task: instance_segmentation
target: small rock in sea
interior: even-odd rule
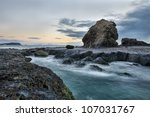
[[[66,45],[66,48],[69,49],[74,49],[74,46],[72,45]]]
[[[93,61],[98,64],[109,65],[108,62],[106,62],[103,58],[99,57],[98,57]]]
[[[77,67],[83,67],[87,64],[85,62],[81,61],[75,61],[77,62],[73,62],[75,63]]]
[[[46,51],[42,50],[39,50],[35,52],[34,55],[38,57],[47,57],[49,55]]]
[[[90,65],[90,69],[96,71],[105,71],[103,69],[96,65]]]
[[[71,58],[67,58],[65,59],[64,59],[62,63],[65,64],[71,64],[75,61]]]
[[[26,62],[30,62],[32,59],[28,57],[29,58],[25,58],[25,60]]]
[[[118,75],[131,77],[133,76],[129,73],[125,72],[123,73],[117,73]]]
[[[88,56],[83,59],[81,60],[84,61],[92,61],[93,60],[92,57]]]

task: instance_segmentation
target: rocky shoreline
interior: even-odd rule
[[[39,51],[39,50],[47,53],[47,55],[54,55],[56,59],[63,59],[63,64],[73,64],[82,65],[86,64],[86,62],[109,65],[110,62],[117,61],[125,61],[132,62],[143,65],[144,66],[150,66],[150,47],[148,46],[142,47],[144,46],[139,46],[135,47],[124,47],[102,48],[96,49],[78,48],[73,49],[57,48],[39,48],[24,50],[22,52],[23,55],[28,56],[36,55],[36,52]]]
[[[49,69],[30,63],[31,59],[29,56],[48,57],[46,56],[52,55],[57,59],[63,59],[62,64],[74,64],[78,66],[78,67],[82,67],[86,65],[88,63],[93,63],[98,64],[109,65],[110,62],[117,61],[126,61],[133,62],[133,65],[138,65],[140,64],[144,66],[150,66],[150,47],[148,46],[139,46],[137,47],[117,47],[109,48],[89,49],[80,47],[72,49],[60,48],[43,48],[25,49],[21,50],[13,49],[0,49],[0,63],[1,61],[0,68],[0,99],[24,99],[22,100],[29,99],[42,100],[46,99],[55,100],[70,99],[74,99],[74,98],[71,92],[65,85],[61,79],[54,73]],[[103,69],[95,65],[94,65],[90,67],[93,70],[103,71]],[[124,75],[128,75],[130,74],[126,74]]]
[[[1,49],[0,52],[0,99],[2,100],[6,99],[7,100],[34,100],[63,100],[74,99],[74,98],[70,90],[66,87],[61,79],[54,73],[49,69],[30,63],[31,58],[27,58],[22,54],[22,50],[8,49]]]

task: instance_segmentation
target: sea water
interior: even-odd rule
[[[139,65],[134,65],[133,63],[127,62],[113,62],[106,66],[104,65],[88,63],[83,67],[79,67],[75,65],[66,65],[62,64],[62,60],[60,59],[56,59],[52,56],[50,56],[45,58],[35,57],[31,57],[32,59],[32,63],[33,63],[49,68],[60,77],[71,91],[76,99],[85,99],[89,100],[96,99],[102,100],[103,99],[114,99],[120,100],[123,99],[127,100],[134,99],[150,99],[150,67],[146,67]],[[98,71],[92,70],[90,69],[90,65],[96,65],[102,68],[104,70],[102,71]]]

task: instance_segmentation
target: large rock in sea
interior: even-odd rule
[[[146,46],[150,45],[150,44],[147,43],[143,41],[138,41],[137,39],[131,38],[123,38],[121,42],[123,43],[120,45],[125,46]]]
[[[118,35],[116,25],[114,22],[110,21],[108,21],[103,19],[99,21],[97,21],[97,23],[93,26],[91,27],[87,33],[87,35],[86,33],[82,40],[84,44],[84,47],[89,48],[93,48],[108,47],[114,47],[118,45],[116,41],[118,39]]]

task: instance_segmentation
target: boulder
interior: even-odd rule
[[[107,62],[101,57],[97,57],[93,62],[98,64],[109,65],[108,62]]]
[[[66,48],[69,49],[74,49],[74,46],[72,45],[66,45]]]
[[[65,64],[71,64],[75,61],[71,58],[65,58],[62,63]]]
[[[101,71],[99,72],[104,71],[103,69],[96,65],[90,65],[90,69],[94,71]]]
[[[37,50],[34,54],[35,56],[40,57],[47,57],[49,55],[46,51],[42,50]]]
[[[131,38],[123,38],[121,42],[122,44],[120,45],[125,46],[148,46],[149,44],[143,41],[138,41],[137,39]]]
[[[84,47],[89,48],[93,48],[108,47],[113,47],[118,45],[116,41],[118,39],[118,35],[116,25],[114,22],[110,21],[108,21],[103,19],[99,21],[97,21],[97,22],[94,26],[93,25],[85,35],[82,40],[84,44]]]
[[[80,60],[89,56],[92,56],[93,52],[91,51],[87,51],[85,52],[84,52],[80,54],[76,54],[71,56],[71,58],[75,59],[76,60]]]
[[[140,62],[138,62],[142,65],[146,66],[150,66],[150,54],[146,55],[140,56]]]

